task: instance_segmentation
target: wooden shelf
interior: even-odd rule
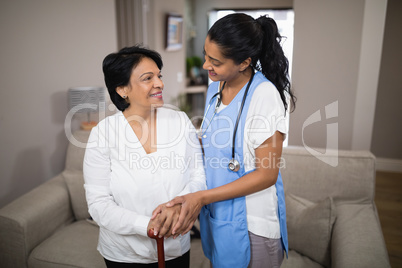
[[[187,86],[185,89],[185,93],[190,94],[203,93],[205,94],[207,90],[207,85],[196,85],[194,86]]]

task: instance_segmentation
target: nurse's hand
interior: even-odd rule
[[[166,204],[161,204],[156,208],[159,209],[159,213],[152,216],[151,220],[150,220],[148,225],[147,230],[148,231],[153,228],[155,236],[168,238],[168,237],[172,236],[172,229],[176,224],[180,215],[181,207],[180,205],[173,206],[167,207]]]
[[[201,192],[197,192],[195,193],[191,193],[183,196],[179,196],[170,201],[166,205],[166,207],[172,207],[181,204],[181,210],[179,218],[177,223],[173,226],[172,233],[174,235],[182,234],[183,235],[190,231],[196,220],[198,216],[203,205],[201,196]]]

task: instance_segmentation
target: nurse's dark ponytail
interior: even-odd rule
[[[236,64],[240,64],[249,57],[251,58],[251,66],[255,69],[262,72],[266,78],[274,84],[279,92],[286,110],[288,110],[288,104],[286,100],[286,91],[289,97],[293,112],[295,105],[295,97],[292,92],[288,72],[289,63],[285,56],[280,43],[281,39],[276,23],[272,18],[262,16],[256,20],[250,16],[242,13],[235,13],[226,16],[217,21],[210,29],[208,33],[209,38],[219,46],[223,55],[227,58],[232,59]]]
[[[261,26],[264,33],[259,59],[261,67],[261,71],[277,88],[287,110],[287,106],[285,92],[289,94],[291,105],[292,103],[292,111],[295,107],[295,97],[291,91],[291,86],[288,73],[289,65],[288,60],[284,54],[281,44],[280,44],[282,37],[279,33],[276,22],[271,18],[265,16],[261,16],[256,20]]]

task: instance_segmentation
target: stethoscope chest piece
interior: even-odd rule
[[[229,162],[228,166],[229,170],[236,172],[239,171],[240,167],[240,164],[236,159],[232,158]]]

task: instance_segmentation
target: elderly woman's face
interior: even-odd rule
[[[162,77],[161,72],[156,64],[152,59],[148,58],[143,58],[140,62],[132,71],[130,79],[129,85],[117,91],[122,96],[126,95],[130,104],[130,108],[144,108],[159,107],[163,105],[163,100],[162,93],[164,85],[161,79]]]

